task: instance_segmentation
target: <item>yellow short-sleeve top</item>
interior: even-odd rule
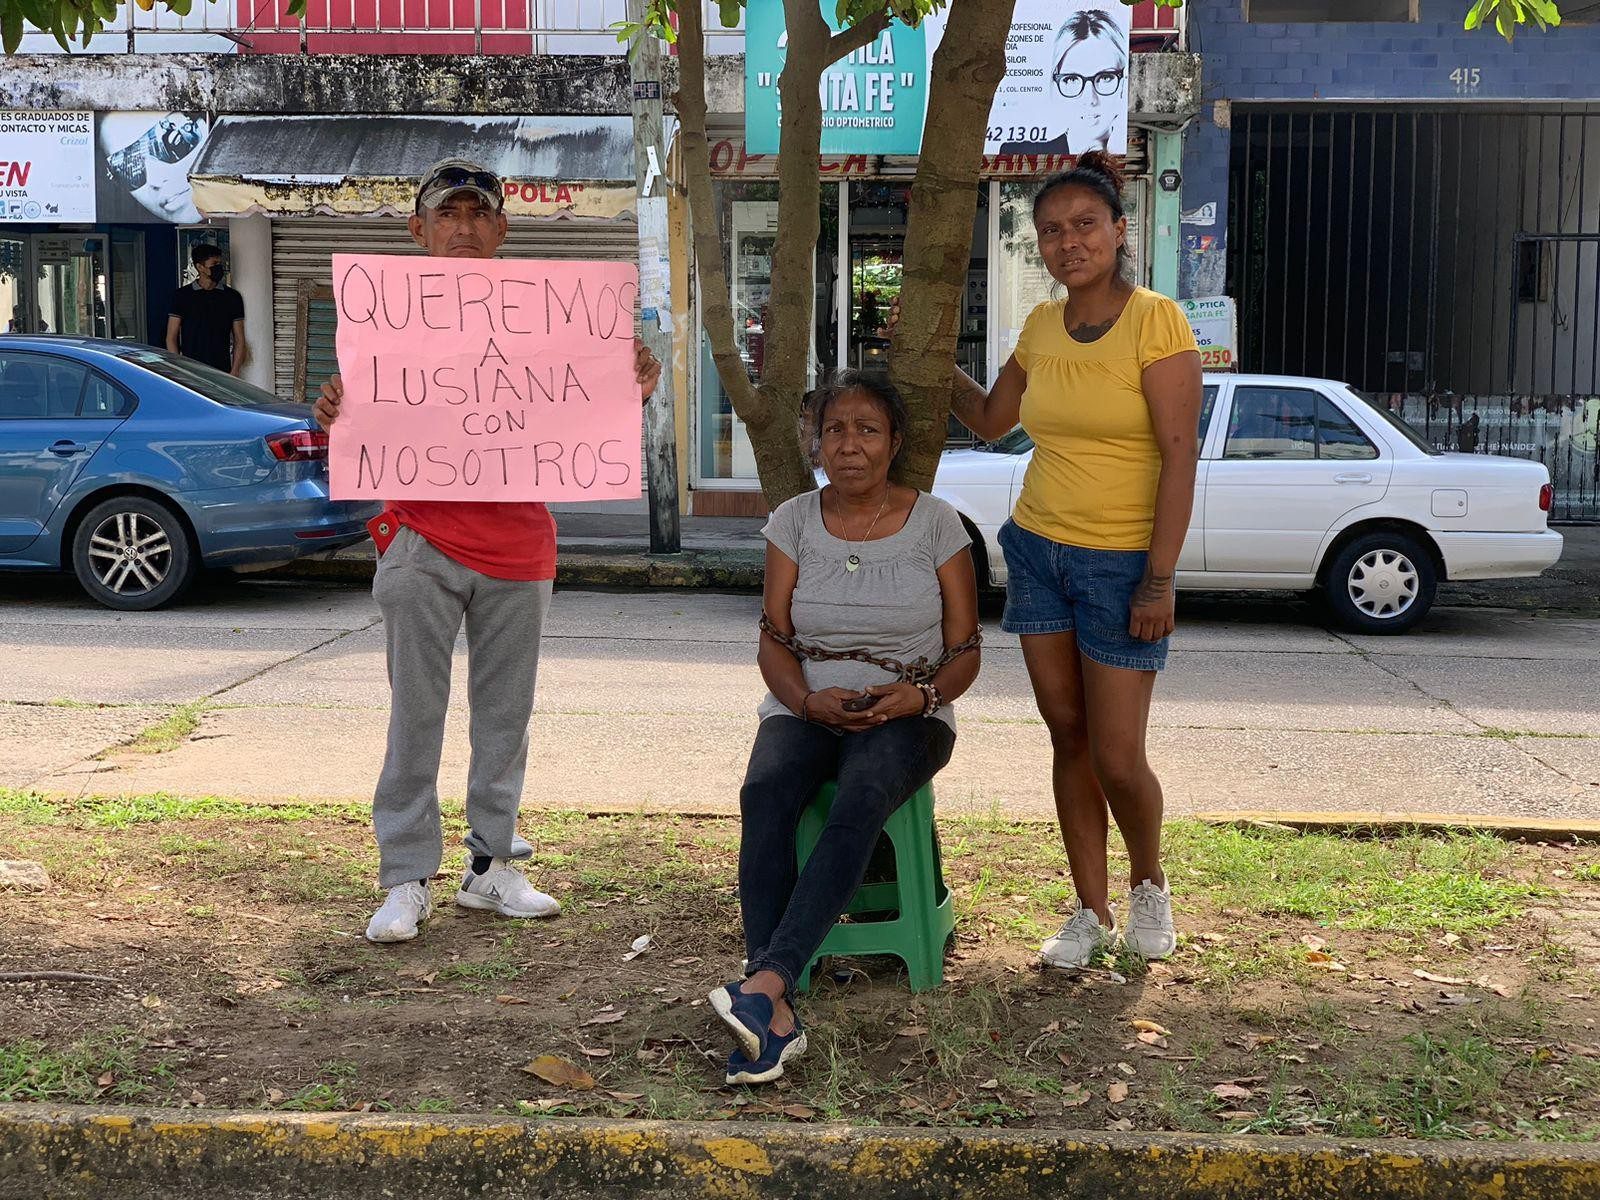
[[[1021,425],[1036,444],[1014,515],[1017,525],[1056,542],[1092,549],[1144,550],[1150,547],[1161,458],[1141,380],[1145,367],[1182,351],[1197,350],[1195,336],[1176,302],[1149,289],[1137,288],[1111,330],[1094,343],[1080,343],[1069,337],[1064,324],[1065,299],[1038,305],[1029,317],[1013,353],[1028,377],[1020,408]]]

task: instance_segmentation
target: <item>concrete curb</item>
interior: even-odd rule
[[[811,1200],[1057,1200],[1062,1197],[1113,1197],[1122,1200],[1589,1200],[1600,1193],[1600,1147],[1520,1143],[1336,1142],[1317,1139],[1063,1132],[995,1133],[768,1124],[440,1119],[339,1114],[219,1113],[0,1105],[0,1197],[116,1197],[344,1198],[518,1197],[527,1200],[730,1200],[803,1196]]]
[[[675,588],[709,590],[760,590],[763,581],[764,554],[754,550],[689,550],[677,555],[652,555],[647,553],[588,550],[561,546],[557,557],[557,586],[593,588]],[[371,583],[376,563],[370,556],[344,553],[330,558],[305,559],[262,573],[263,577],[360,583]]]
[[[1600,821],[1566,820],[1544,820],[1514,817],[1506,818],[1476,815],[1466,816],[1432,812],[1399,813],[1355,812],[1288,812],[1265,810],[1241,810],[1184,814],[1184,818],[1219,825],[1259,826],[1283,826],[1297,831],[1390,837],[1416,832],[1484,832],[1510,840],[1561,842],[1600,842]]]

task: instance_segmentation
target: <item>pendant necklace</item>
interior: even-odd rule
[[[886,506],[890,488],[886,485],[884,496],[877,513],[868,528],[866,534],[856,546],[857,551],[869,540],[878,520]],[[851,552],[845,560],[845,568],[847,572],[854,573],[861,567],[861,560],[857,553]],[[841,510],[841,526],[844,525],[844,515]]]

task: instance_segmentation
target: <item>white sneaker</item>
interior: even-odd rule
[[[377,943],[390,943],[411,940],[417,936],[419,923],[429,918],[433,912],[430,890],[425,883],[409,882],[390,889],[384,902],[371,919],[365,933],[367,940]]]
[[[1147,960],[1163,959],[1173,954],[1177,941],[1172,914],[1170,889],[1158,887],[1147,879],[1134,888],[1130,896],[1129,924],[1125,936],[1125,941],[1130,950]]]
[[[1094,911],[1079,904],[1074,914],[1062,927],[1058,933],[1045,941],[1040,950],[1040,960],[1047,966],[1063,969],[1076,969],[1088,965],[1102,948],[1111,945],[1117,934],[1115,913],[1112,909],[1112,924],[1110,928],[1103,926]]]
[[[556,899],[533,888],[520,871],[513,866],[510,860],[496,858],[482,875],[474,875],[469,864],[455,898],[457,904],[469,908],[496,912],[503,916],[520,919],[553,917],[562,910]]]

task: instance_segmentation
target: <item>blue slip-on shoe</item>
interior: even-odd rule
[[[728,1085],[772,1083],[784,1075],[786,1062],[801,1055],[807,1050],[807,1038],[797,1019],[795,1027],[788,1035],[780,1036],[769,1032],[766,1054],[758,1060],[752,1061],[737,1053],[729,1057],[725,1079]]]
[[[746,1057],[753,1062],[760,1061],[766,1050],[773,1010],[772,1000],[759,993],[743,993],[741,985],[743,981],[734,981],[710,992],[708,998],[713,1009],[729,1028]]]

